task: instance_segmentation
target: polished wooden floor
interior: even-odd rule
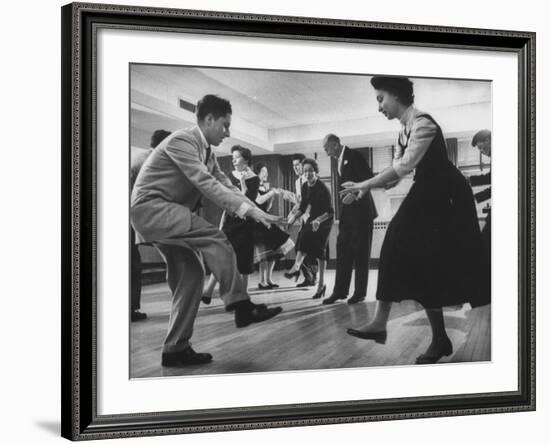
[[[275,273],[275,280],[282,288],[270,291],[250,291],[253,302],[281,305],[284,312],[271,320],[240,329],[235,328],[233,314],[226,313],[220,300],[215,298],[210,306],[201,305],[196,321],[192,343],[195,351],[212,353],[214,362],[200,366],[176,367],[165,368],[160,365],[161,349],[168,322],[171,295],[165,283],[145,286],[142,293],[142,310],[148,317],[145,321],[132,323],[130,329],[131,364],[130,375],[134,378],[185,375],[216,374],[398,365],[414,365],[415,358],[429,346],[430,328],[424,312],[419,305],[411,301],[394,304],[388,325],[388,339],[384,345],[351,337],[346,334],[346,327],[363,325],[374,313],[377,270],[371,270],[369,280],[369,292],[365,302],[350,306],[342,301],[326,306],[311,298],[315,288],[297,289],[279,273]],[[467,305],[445,310],[445,324],[455,352],[439,362],[444,363],[487,361],[491,360],[491,319],[490,306],[473,309]],[[327,290],[331,289],[334,281],[334,270],[328,270]],[[250,289],[257,287],[257,275],[252,275],[249,284]]]

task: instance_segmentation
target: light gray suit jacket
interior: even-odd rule
[[[144,163],[137,177],[131,196],[130,214],[132,225],[141,237],[139,241],[153,242],[176,237],[184,237],[191,229],[191,214],[198,205],[203,195],[221,208],[230,213],[236,213],[247,205],[254,206],[254,204],[240,192],[220,169],[215,155],[212,151],[205,165],[207,146],[198,126],[187,130],[176,131],[160,143]]]

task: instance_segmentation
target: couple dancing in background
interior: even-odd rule
[[[225,233],[235,252],[237,259],[237,267],[246,285],[248,285],[248,276],[254,272],[255,264],[259,264],[260,279],[258,285],[258,289],[267,290],[280,287],[272,281],[272,274],[276,259],[284,258],[294,247],[294,243],[288,234],[275,225],[269,227],[250,219],[243,219],[235,215],[228,214],[224,211],[219,225],[221,230]],[[231,147],[232,163],[234,168],[231,173],[230,179],[234,186],[266,213],[270,210],[275,196],[283,194],[283,190],[276,188],[271,188],[268,181],[269,175],[267,167],[263,162],[256,163],[252,169],[252,154],[250,149],[238,145]],[[202,300],[205,304],[210,304],[216,282],[215,276],[211,274],[203,293]]]
[[[355,270],[354,294],[348,299],[348,304],[353,304],[364,300],[367,292],[369,259],[371,250],[373,220],[377,214],[370,192],[365,194],[360,200],[353,195],[342,199],[336,250],[336,272],[334,288],[331,296],[323,300],[324,305],[332,304],[339,299],[346,299],[350,288],[352,272]],[[300,203],[289,216],[288,222],[291,223],[300,218],[309,207],[309,216],[299,233],[296,246],[297,254],[294,266],[284,275],[289,278],[297,278],[305,260],[313,258],[318,261],[319,278],[316,292],[312,298],[320,298],[325,295],[324,273],[326,266],[326,254],[329,235],[332,227],[334,211],[331,204],[331,197],[328,188],[318,179],[319,167],[314,159],[304,159],[302,165],[305,181],[302,186]],[[339,138],[333,134],[328,134],[323,141],[323,147],[327,155],[337,162],[338,183],[363,180],[372,177],[372,173],[361,153],[342,145]]]
[[[236,254],[238,270],[241,274],[246,286],[248,281],[248,276],[254,272],[255,264],[259,264],[260,270],[260,276],[259,289],[271,289],[279,286],[271,281],[271,274],[276,260],[285,256],[294,248],[294,243],[288,234],[275,225],[268,227],[249,218],[243,219],[236,215],[223,213],[222,217],[221,228],[229,240]],[[276,188],[269,189],[267,167],[263,164],[256,164],[252,171],[252,154],[248,148],[237,145],[231,148],[233,168],[230,179],[234,186],[266,213],[271,205],[273,197],[282,192]]]

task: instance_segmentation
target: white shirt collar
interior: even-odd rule
[[[341,152],[338,158],[338,169],[340,174],[341,174],[341,170],[343,162],[344,153],[347,147],[344,145],[343,144]]]
[[[344,155],[344,153],[347,147],[344,144],[342,147],[342,150],[340,154],[338,159],[339,163],[341,163],[343,159]]]

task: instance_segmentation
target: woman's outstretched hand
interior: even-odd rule
[[[253,219],[257,222],[261,223],[267,227],[267,228],[271,228],[272,223],[276,225],[282,223],[283,219],[282,217],[266,213],[257,207],[250,207],[244,215]]]
[[[358,199],[360,198],[368,191],[369,187],[368,180],[363,182],[354,182],[350,181],[342,183],[342,187],[345,188],[339,192],[340,196],[343,197],[350,195],[354,195]]]

